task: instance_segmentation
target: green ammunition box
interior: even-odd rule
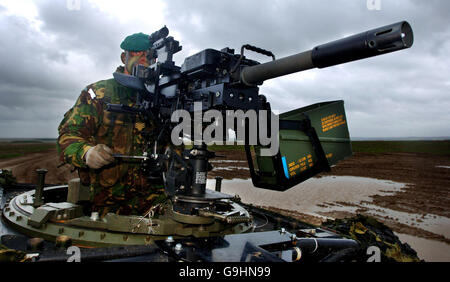
[[[352,151],[343,100],[319,103],[284,113],[279,115],[279,150],[276,156],[261,156],[261,149],[265,147],[255,146],[252,154],[250,146],[246,146],[246,151],[253,183],[255,187],[279,190],[283,191],[323,171],[329,170],[332,165],[345,158],[352,155]]]

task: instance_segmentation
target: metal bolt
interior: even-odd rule
[[[59,236],[56,238],[56,242],[55,244],[56,248],[65,249],[71,246],[72,245],[72,241],[70,237],[65,235],[61,235],[63,236]]]
[[[34,197],[34,201],[33,206],[36,208],[44,204],[43,199],[43,193],[45,182],[45,175],[48,171],[45,169],[37,169],[36,172],[38,175],[38,182],[35,191]]]
[[[179,242],[177,245],[176,243],[175,249],[174,247],[175,252],[179,253],[182,249],[182,246]]]
[[[229,95],[230,98],[233,98],[234,96],[233,92],[232,94],[231,92]]]
[[[90,219],[93,221],[97,221],[99,218],[99,213],[97,212],[92,212],[91,215]]]
[[[168,236],[166,240],[166,243],[173,243],[174,241],[173,237],[172,236]]]
[[[308,231],[309,234],[314,235],[316,234],[316,230],[314,229],[312,229]]]
[[[215,185],[216,183],[215,187],[215,191],[220,192],[221,190],[221,186],[223,178],[219,176],[215,177],[216,182]]]
[[[221,93],[220,92],[216,92],[216,96],[217,98],[221,96]]]
[[[286,232],[285,228],[281,228],[280,232],[281,234],[285,234]]]
[[[42,250],[44,246],[44,239],[40,238],[32,238],[27,241],[27,250],[35,251]]]

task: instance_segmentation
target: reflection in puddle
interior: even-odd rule
[[[406,184],[383,180],[362,177],[346,176],[326,176],[319,178],[312,178],[284,192],[261,189],[253,187],[251,180],[236,179],[230,180],[223,180],[222,185],[222,192],[232,195],[239,195],[244,203],[251,203],[257,205],[271,206],[283,209],[292,210],[304,213],[310,213],[314,214],[317,210],[317,205],[333,202],[341,202],[358,203],[361,201],[371,201],[370,195],[390,195],[404,188]],[[215,180],[208,180],[207,185],[207,189],[214,189],[215,184]]]
[[[417,253],[419,258],[424,260],[428,262],[446,262],[450,261],[449,245],[443,242],[411,236],[411,235],[395,233],[399,238],[403,242],[407,242],[411,246],[412,246]]]

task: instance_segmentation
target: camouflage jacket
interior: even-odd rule
[[[162,184],[148,183],[139,167],[139,163],[131,163],[118,160],[114,163],[98,170],[89,169],[82,158],[90,148],[98,144],[104,144],[111,148],[115,154],[134,155],[142,155],[145,143],[143,136],[151,136],[155,134],[154,124],[147,125],[137,116],[106,111],[106,103],[121,104],[132,106],[136,105],[136,93],[132,90],[119,85],[113,78],[91,84],[84,89],[73,107],[66,113],[59,127],[58,149],[61,160],[78,168],[79,174],[82,182],[90,185],[94,211],[97,209],[101,212],[111,211],[125,214],[141,212],[157,199],[162,198]]]

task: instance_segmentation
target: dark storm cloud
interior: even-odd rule
[[[284,111],[328,100],[345,100],[351,135],[356,136],[450,136],[450,98],[448,91],[450,84],[450,34],[448,14],[450,10],[450,1],[422,1],[418,0],[404,1],[381,0],[381,11],[367,10],[366,0],[346,1],[311,0],[307,1],[290,0],[226,1],[193,1],[175,0],[165,2],[166,7],[164,19],[171,32],[183,46],[183,51],[174,57],[180,65],[185,56],[206,48],[230,47],[239,50],[241,45],[249,43],[272,51],[280,58],[349,35],[403,20],[409,21],[414,29],[415,43],[411,49],[327,69],[309,71],[266,82],[261,88],[261,92],[267,95],[274,109]],[[64,112],[73,104],[81,89],[89,83],[109,77],[119,62],[120,42],[124,36],[136,32],[150,32],[157,29],[144,19],[138,19],[125,25],[112,16],[101,11],[87,1],[82,1],[82,10],[70,12],[66,7],[66,1],[46,1],[36,2],[39,26],[20,16],[8,15],[5,8],[0,5],[0,62],[0,137],[56,136],[56,128]],[[264,62],[268,58],[249,52],[248,56]]]
[[[207,1],[184,2],[180,0],[170,2],[167,17],[194,49],[200,49],[212,45],[216,48],[228,46],[238,49],[242,44],[249,43],[272,51],[279,57],[310,49],[317,45],[370,29],[403,20],[408,20],[414,29],[415,43],[412,49],[322,70],[311,70],[305,73],[306,79],[302,79],[301,74],[293,76],[298,79],[281,78],[274,82],[266,82],[260,90],[269,97],[274,109],[284,111],[322,101],[345,99],[352,136],[450,136],[450,115],[448,111],[450,107],[450,97],[448,96],[450,67],[450,34],[448,14],[450,7],[450,1],[381,1],[381,10],[377,11],[367,9],[366,1],[321,1],[258,1],[257,3],[248,1],[226,1],[209,5]],[[307,78],[314,74],[313,80]]]
[[[224,44],[234,43],[239,46],[245,42],[264,45],[265,48],[277,50],[277,53],[286,55],[291,52],[313,47],[314,44],[318,44],[357,32],[402,20],[408,20],[413,23],[415,32],[437,35],[442,32],[448,32],[448,11],[450,11],[450,1],[381,1],[383,8],[379,11],[372,11],[367,9],[366,0],[350,1],[333,1],[323,0],[307,1],[285,0],[275,1],[271,0],[249,1],[225,1],[215,2],[213,6],[209,0],[191,1],[176,0],[168,2],[168,12],[166,17],[173,27],[183,31],[183,39],[192,41],[199,48],[203,48],[212,41]],[[416,21],[421,24],[414,25]]]
[[[83,8],[78,11],[67,10],[66,1],[44,1],[38,7],[38,11],[43,24],[42,30],[59,38],[57,43],[58,49],[75,51],[87,54],[96,64],[109,65],[113,59],[117,61],[119,49],[118,45],[118,40],[121,36],[121,29],[118,24],[117,20],[108,15],[101,12],[96,8],[84,3]]]
[[[46,89],[67,89],[73,87],[80,89],[80,74],[87,76],[85,72],[95,72],[102,68],[110,67],[114,61],[117,65],[120,52],[118,45],[119,32],[120,28],[111,28],[116,23],[113,19],[88,5],[79,11],[69,11],[66,7],[66,1],[40,1],[38,5],[39,20],[42,24],[38,29],[29,20],[23,17],[2,15],[0,19],[0,33],[3,39],[0,48],[1,61],[8,67],[0,70],[0,82],[8,84],[35,87]],[[71,65],[76,60],[68,61],[74,53],[83,55],[85,60],[99,69],[87,69],[90,65],[77,64]],[[76,78],[72,74],[77,74]]]
[[[110,77],[114,69],[119,63],[120,47],[120,28],[109,28],[117,22],[109,16],[86,4],[80,11],[69,11],[66,7],[66,1],[40,1],[37,5],[39,25],[29,19],[20,16],[8,15],[5,8],[0,9],[0,34],[2,38],[0,45],[0,60],[2,64],[0,71],[0,137],[56,137],[56,128],[63,115],[74,103],[79,93],[87,84]]]

